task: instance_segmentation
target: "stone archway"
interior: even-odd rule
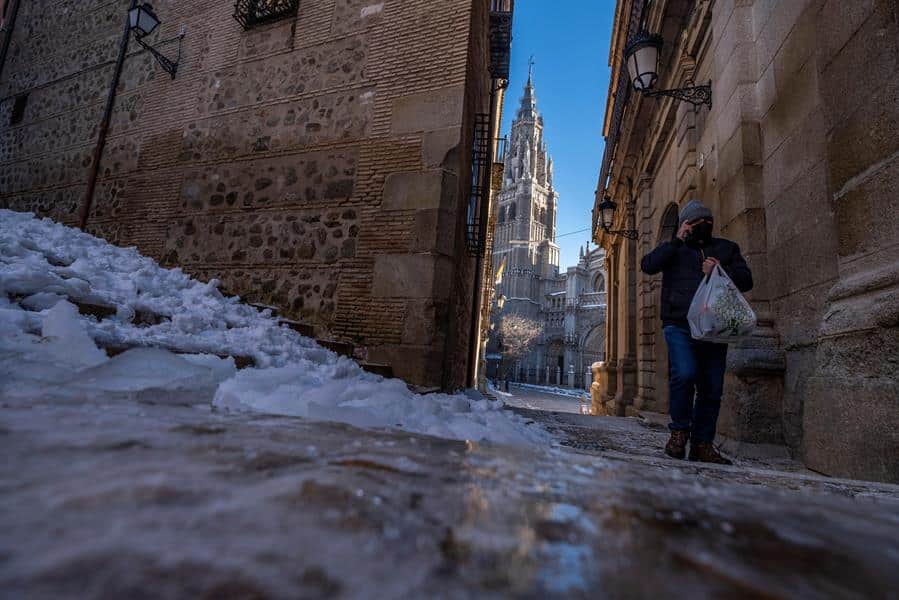
[[[661,220],[659,234],[657,240],[657,245],[665,241],[669,241],[673,240],[677,232],[678,226],[678,214],[679,210],[676,203],[669,203],[665,210]]]
[[[581,351],[585,367],[589,367],[594,363],[604,360],[605,352],[605,323],[604,321],[597,324],[586,333],[581,342]]]
[[[640,408],[661,412],[668,412],[668,362],[667,347],[664,337],[661,322],[656,319],[653,323],[653,329],[654,347],[661,350],[656,353],[656,367],[651,376],[654,391],[651,402],[646,394],[641,394],[647,404]],[[673,240],[677,232],[679,209],[677,203],[669,203],[666,207],[661,219],[656,244]],[[654,306],[661,307],[661,278],[653,278],[653,285],[652,301]]]

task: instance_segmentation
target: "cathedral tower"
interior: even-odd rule
[[[504,160],[505,166],[502,188],[497,198],[498,213],[493,258],[495,271],[505,261],[498,293],[507,296],[505,312],[513,311],[537,319],[548,281],[557,277],[559,270],[559,247],[555,244],[558,197],[553,188],[553,165],[543,138],[543,120],[537,110],[532,77],[530,72],[516,116],[513,122]]]

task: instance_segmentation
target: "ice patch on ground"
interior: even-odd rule
[[[249,410],[321,420],[341,421],[362,427],[389,427],[455,439],[488,440],[504,443],[545,443],[551,439],[544,429],[503,409],[502,402],[487,400],[477,394],[413,394],[402,381],[365,373],[356,363],[323,348],[280,323],[268,310],[260,311],[220,292],[217,279],[200,283],[178,269],[165,269],[132,248],[120,248],[80,231],[28,214],[0,209],[0,398],[105,402],[210,403],[223,410]],[[256,367],[237,371],[234,357],[252,361]]]

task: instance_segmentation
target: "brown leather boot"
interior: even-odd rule
[[[687,430],[673,430],[671,434],[670,438],[665,448],[665,453],[669,456],[678,459],[684,459],[686,454],[686,445],[690,436],[690,432]]]
[[[712,443],[706,442],[695,442],[691,444],[689,456],[689,461],[694,461],[718,464],[733,465],[732,461],[722,456],[714,447]]]

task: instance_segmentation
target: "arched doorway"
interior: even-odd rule
[[[593,363],[604,360],[605,340],[605,321],[596,325],[586,333],[582,342],[581,349],[585,368],[590,368]]]
[[[656,352],[657,361],[655,371],[652,375],[649,384],[654,390],[653,406],[644,406],[645,409],[663,412],[668,412],[668,361],[667,348],[662,329],[662,323],[656,318],[653,322],[654,329],[653,333],[654,347],[661,350]],[[663,242],[673,240],[677,232],[679,209],[676,203],[669,203],[666,207],[661,219],[658,236],[656,241],[657,245]],[[651,278],[653,305],[657,307],[661,307],[661,290],[662,286],[661,277]]]

